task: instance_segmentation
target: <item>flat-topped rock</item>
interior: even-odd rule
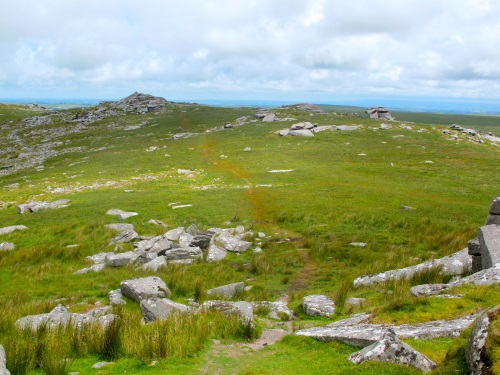
[[[69,313],[67,309],[62,305],[58,305],[49,313],[25,316],[16,321],[17,326],[22,329],[29,329],[36,331],[40,326],[45,325],[49,328],[54,328],[60,326],[65,326],[70,323],[75,327],[81,327],[86,324],[98,323],[102,326],[106,326],[116,318],[116,315],[111,314],[112,308],[111,306],[96,308],[84,314],[74,313]]]
[[[289,135],[293,136],[310,137],[314,137],[314,133],[311,130],[307,129],[302,129],[298,130],[291,130],[289,133]]]
[[[477,315],[473,315],[451,320],[441,320],[422,323],[412,324],[393,325],[379,324],[359,323],[355,320],[351,321],[346,320],[340,321],[320,327],[315,327],[296,331],[295,335],[312,337],[320,341],[338,341],[352,346],[365,347],[381,339],[383,335],[388,329],[392,329],[399,338],[404,339],[423,339],[427,340],[442,337],[458,337],[460,333],[469,327],[477,317]],[[361,314],[361,318],[365,317]]]
[[[170,297],[171,293],[166,285],[163,280],[158,277],[154,276],[150,276],[148,277],[140,278],[136,278],[124,281],[122,281],[120,285],[120,289],[123,295],[128,297],[138,302],[144,299],[151,298],[155,298]]]
[[[114,253],[110,255],[106,256],[105,264],[110,267],[122,267],[127,265],[131,263],[137,259],[138,255],[138,254],[132,251],[127,252],[115,254]]]
[[[301,122],[299,123],[293,124],[290,128],[290,130],[298,130],[309,129],[313,129],[314,127],[314,125],[312,123],[308,122]]]
[[[416,273],[434,268],[439,267],[444,274],[451,275],[461,275],[465,272],[470,271],[472,267],[472,260],[468,252],[468,248],[467,248],[445,257],[438,259],[432,260],[415,265],[400,269],[392,270],[364,276],[357,277],[353,283],[354,287],[368,286],[385,282],[392,279],[409,278]]]
[[[206,291],[207,295],[212,296],[224,297],[229,298],[233,298],[236,294],[241,293],[244,291],[245,286],[244,282],[236,282],[238,283],[234,283],[210,289]]]
[[[237,237],[227,232],[223,232],[215,238],[215,244],[219,246],[227,251],[238,253],[244,252],[249,249],[252,244],[251,242],[244,241]]]
[[[75,271],[74,274],[85,274],[91,272],[93,272],[98,273],[103,271],[106,266],[106,264],[104,263],[98,263],[82,269]]]
[[[407,344],[401,341],[392,330],[388,330],[384,334],[381,339],[358,352],[351,354],[347,359],[353,363],[358,364],[368,361],[388,362],[398,364],[410,366],[415,368],[425,373],[429,372],[435,368],[436,368],[436,364],[427,357],[417,351]]]
[[[188,260],[192,261],[196,259],[203,259],[203,254],[202,250],[198,247],[181,247],[179,248],[174,248],[166,250],[164,254],[168,262],[183,260]]]
[[[178,240],[182,233],[184,233],[184,227],[179,227],[174,229],[173,229],[165,233],[164,237],[169,240],[172,241],[176,241]]]
[[[167,261],[165,256],[160,256],[146,263],[141,266],[141,269],[149,271],[156,272],[161,268],[167,266]]]
[[[133,224],[125,223],[111,223],[113,224],[108,224],[105,226],[109,229],[111,229],[120,232],[130,231],[134,231],[134,226]]]
[[[4,235],[19,230],[25,230],[29,228],[23,225],[13,225],[15,226],[11,226],[0,228],[0,235]]]
[[[335,128],[339,131],[354,131],[359,129],[360,127],[361,126],[353,125],[340,125]]]
[[[0,242],[0,251],[9,251],[14,250],[15,246],[13,243],[7,242]]]
[[[185,305],[177,303],[165,298],[151,298],[149,299],[145,299],[140,302],[140,307],[145,323],[149,323],[153,321],[160,320],[167,320],[169,316],[176,312],[185,313],[190,311],[189,307]]]
[[[305,314],[311,316],[324,316],[328,317],[333,315],[335,312],[335,303],[331,299],[326,296],[317,294],[315,295],[311,295],[304,297],[302,302],[303,308]]]
[[[27,212],[31,212],[33,213],[45,209],[55,209],[67,207],[70,200],[66,199],[58,200],[51,202],[47,202],[43,201],[39,202],[33,202],[17,205],[17,209],[20,214],[23,214]]]
[[[133,230],[125,230],[117,235],[111,239],[110,244],[125,243],[130,242],[137,238],[138,237],[138,233]]]
[[[252,304],[248,302],[244,301],[232,302],[233,301],[228,301],[210,300],[212,301],[207,301],[201,305],[198,311],[203,311],[204,309],[220,311],[221,312],[228,315],[237,315],[243,323],[253,323],[253,311]]]

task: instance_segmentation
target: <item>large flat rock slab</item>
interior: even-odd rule
[[[392,329],[399,338],[420,339],[432,339],[440,337],[458,337],[462,331],[468,328],[476,319],[477,314],[452,320],[442,320],[413,324],[394,325],[359,323],[347,321],[341,321],[321,327],[317,327],[296,331],[294,335],[312,337],[318,340],[326,342],[333,341],[341,342],[352,346],[365,347],[381,339],[383,335],[387,330]]]
[[[449,275],[462,275],[463,273],[472,269],[472,259],[468,252],[468,248],[465,249],[445,257],[424,262],[413,266],[377,273],[356,278],[353,283],[354,287],[360,287],[383,283],[389,280],[394,279],[411,278],[415,273],[419,272],[437,267],[441,268],[443,273]]]

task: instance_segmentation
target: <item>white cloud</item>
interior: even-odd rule
[[[21,2],[5,2],[0,19],[0,97],[31,97],[44,95],[92,97],[121,96],[140,88],[169,98],[188,93],[194,98],[206,96],[205,90],[215,97],[232,98],[234,93],[256,99],[266,95],[301,98],[319,93],[337,95],[348,93],[364,95],[386,93],[398,95],[461,96],[496,97],[500,83],[500,50],[496,47],[500,34],[500,3],[493,0],[463,0],[459,4],[451,0],[422,1],[362,0],[347,2],[340,0],[251,0],[244,2],[229,0],[188,0],[181,2],[170,0],[145,0],[139,3],[132,0],[25,0]]]

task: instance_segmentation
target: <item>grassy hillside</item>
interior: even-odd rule
[[[463,298],[455,300],[410,298],[409,282],[384,286],[394,293],[380,293],[380,286],[355,290],[350,287],[355,276],[406,266],[450,254],[467,246],[485,220],[491,197],[499,196],[500,154],[497,146],[473,143],[460,136],[459,141],[450,141],[440,125],[411,124],[412,129],[403,129],[395,122],[391,130],[379,130],[377,120],[305,113],[293,108],[274,110],[278,117],[297,120],[271,123],[253,122],[253,109],[229,109],[171,103],[166,110],[156,113],[108,117],[76,130],[77,123],[68,120],[80,110],[62,111],[49,123],[25,129],[20,121],[24,108],[0,105],[0,148],[11,150],[1,160],[7,171],[0,179],[0,226],[25,225],[30,229],[1,236],[0,241],[13,242],[16,250],[0,252],[0,341],[12,359],[13,323],[23,315],[48,312],[61,301],[74,312],[87,310],[97,302],[107,304],[107,292],[118,288],[121,280],[149,274],[132,268],[107,269],[97,274],[73,275],[74,271],[87,266],[84,257],[115,248],[107,245],[115,234],[104,226],[118,220],[105,214],[111,207],[140,213],[128,220],[140,235],[158,235],[166,231],[147,222],[152,218],[164,221],[171,228],[195,224],[202,229],[240,225],[271,236],[263,242],[263,253],[233,254],[218,264],[171,265],[157,273],[173,291],[173,300],[184,303],[202,290],[241,280],[253,288],[242,296],[247,300],[275,300],[286,294],[300,318],[293,322],[294,329],[324,324],[333,320],[308,318],[301,311],[302,296],[314,293],[327,294],[337,301],[336,321],[355,311],[342,307],[346,297],[363,297],[368,300],[362,311],[372,312],[375,321],[403,323],[456,318],[500,303],[500,287],[462,287]],[[376,364],[352,365],[345,357],[356,349],[346,345],[321,343],[307,338],[289,337],[258,352],[243,348],[248,335],[218,328],[217,317],[207,317],[216,327],[182,350],[145,358],[140,355],[150,328],[141,327],[138,305],[130,300],[121,313],[127,328],[120,328],[124,344],[114,358],[116,365],[93,371],[89,367],[107,354],[97,348],[69,352],[72,370],[87,374],[197,373],[246,374],[297,373],[297,369],[315,373],[412,374],[416,371],[401,366]],[[417,348],[440,365],[434,373],[467,373],[461,359],[465,338],[411,342]],[[40,146],[48,136],[58,154],[30,167],[15,171],[12,166],[23,156],[17,141],[4,136],[19,128],[25,145]],[[298,121],[310,121],[322,125],[362,125],[356,132],[325,131],[312,138],[280,137],[273,133]],[[48,200],[71,199],[69,207],[19,215],[15,205],[35,200]],[[247,124],[227,129],[218,128],[247,115]],[[258,318],[257,331],[280,323]],[[186,332],[205,322],[179,322]],[[171,209],[170,202],[193,205],[182,209]],[[176,133],[197,133],[187,138],[172,139]],[[177,346],[183,341],[182,331],[173,333]],[[360,248],[349,245],[353,242],[365,242],[368,246]],[[178,173],[178,169],[191,169],[191,174]],[[216,346],[211,339],[222,340],[223,346]],[[415,210],[401,210],[402,205],[413,206]],[[292,170],[286,173],[269,173],[273,170]],[[455,122],[465,125],[466,116]],[[152,359],[160,361],[154,366],[149,365]]]

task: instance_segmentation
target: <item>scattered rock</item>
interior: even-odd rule
[[[164,235],[166,239],[167,239],[171,241],[177,241],[181,235],[182,234],[184,233],[184,227],[179,227],[169,231]]]
[[[127,265],[135,261],[137,258],[139,254],[136,253],[132,251],[128,251],[128,252],[109,255],[106,258],[105,262],[106,266],[113,267],[122,267]]]
[[[165,256],[160,256],[146,263],[141,266],[141,269],[150,271],[155,272],[156,272],[162,267],[166,267],[167,265],[167,261]]]
[[[500,314],[500,307],[498,306],[489,310],[480,316],[474,325],[467,344],[465,353],[466,361],[468,365],[470,374],[475,375],[490,374],[492,370],[488,368],[491,363],[485,348],[488,335],[488,331],[491,323],[494,319],[497,319]]]
[[[206,259],[207,262],[215,262],[220,261],[226,257],[227,253],[225,250],[214,244],[210,244],[208,249],[208,253]]]
[[[244,282],[238,282],[236,283],[230,284],[210,289],[206,291],[207,295],[211,296],[220,297],[233,298],[236,294],[241,293],[244,291],[244,286],[245,288]]]
[[[114,223],[112,224],[108,224],[105,226],[109,229],[110,229],[121,232],[130,231],[134,231],[134,226],[133,224],[123,223]]]
[[[25,230],[29,228],[23,225],[13,225],[15,226],[11,226],[0,228],[0,235],[8,234],[17,230]]]
[[[236,302],[227,301],[211,300],[212,301],[207,301],[201,305],[198,311],[202,311],[206,309],[211,310],[216,310],[229,315],[238,315],[240,319],[243,323],[248,323],[253,324],[253,311],[252,304],[248,302],[244,301],[240,301]]]
[[[328,317],[333,315],[335,312],[335,304],[331,299],[326,296],[322,295],[310,295],[303,298],[303,309],[305,314],[311,316],[324,316]]]
[[[15,246],[13,243],[7,242],[1,242],[0,245],[0,251],[9,251],[14,250]]]
[[[2,345],[0,345],[0,375],[10,375],[10,373],[8,369],[7,371],[6,364],[6,356],[5,351]]]
[[[339,131],[354,131],[359,129],[360,127],[361,126],[354,125],[348,126],[350,125],[341,125],[336,127],[336,129]]]
[[[84,326],[82,325],[97,323],[104,327],[113,321],[117,317],[111,313],[112,307],[110,306],[100,308],[96,308],[84,314],[73,313],[69,313],[67,309],[61,305],[57,305],[50,313],[26,316],[21,318],[16,321],[16,325],[22,329],[29,329],[36,331],[40,326],[45,325],[49,328],[54,328],[60,326],[65,326],[71,323],[73,327],[78,328]]]
[[[216,244],[226,250],[231,252],[240,253],[246,251],[253,243],[241,240],[237,237],[232,235],[227,232],[223,232],[215,238]]]
[[[61,199],[63,200],[59,200],[52,202],[34,202],[23,204],[17,205],[17,209],[20,214],[23,214],[27,212],[36,212],[43,209],[55,209],[67,207],[70,200],[66,199]]]
[[[159,277],[153,276],[142,278],[136,278],[124,281],[122,281],[120,285],[120,289],[123,295],[128,297],[138,302],[144,299],[153,298],[170,297],[171,293],[165,283]]]
[[[264,309],[269,310],[269,314],[267,316],[270,318],[280,320],[294,320],[294,313],[289,309],[285,303],[281,302],[258,301],[256,302],[252,302],[252,307],[253,305],[254,310],[259,309]]]
[[[101,361],[103,362],[98,362],[91,366],[94,369],[99,369],[106,366],[112,365],[115,363],[113,362],[107,362]]]
[[[410,291],[411,295],[417,297],[423,297],[438,294],[451,288],[451,285],[447,284],[424,284],[422,285],[415,286],[410,289]]]
[[[351,354],[347,359],[353,363],[358,364],[368,361],[373,361],[388,362],[410,366],[415,368],[425,373],[429,372],[436,367],[436,364],[428,358],[400,340],[392,330],[388,330],[378,341],[358,352]]]
[[[360,247],[366,247],[367,244],[363,242],[353,242],[349,244],[351,245],[349,246]]]
[[[402,205],[401,208],[403,210],[415,210],[415,208],[410,206],[404,205]]]
[[[135,212],[127,212],[117,209],[109,209],[106,214],[109,215],[113,215],[117,216],[122,220],[126,219],[130,217],[136,216],[139,214]]]
[[[100,252],[102,253],[95,254],[91,256],[87,256],[85,259],[88,263],[99,264],[99,263],[103,263],[106,261],[106,257],[115,254],[114,252]]]
[[[299,130],[291,130],[289,133],[289,135],[295,136],[312,137],[314,136],[313,132],[310,130],[306,129],[303,129]]]
[[[153,219],[151,219],[147,222],[154,225],[162,226],[163,227],[168,227],[166,226],[168,225],[163,222],[159,220]]]
[[[131,242],[132,241],[138,237],[138,233],[133,230],[127,230],[125,231],[120,233],[116,236],[110,241],[110,244],[123,243]]]
[[[143,299],[140,303],[140,307],[145,323],[149,323],[153,321],[160,320],[166,320],[172,314],[176,312],[184,313],[190,311],[189,307],[185,305],[177,303],[165,298],[151,298],[149,299]]]
[[[116,289],[118,290],[113,290],[108,293],[108,297],[110,305],[122,305],[126,304],[126,302],[123,298],[123,297],[122,293],[120,289]]]
[[[314,128],[314,126],[312,123],[308,122],[300,122],[302,123],[297,123],[292,125],[290,128],[291,131],[297,130],[301,130],[306,129],[310,130]]]
[[[246,147],[244,150],[244,152],[251,152],[251,148],[250,147]]]

